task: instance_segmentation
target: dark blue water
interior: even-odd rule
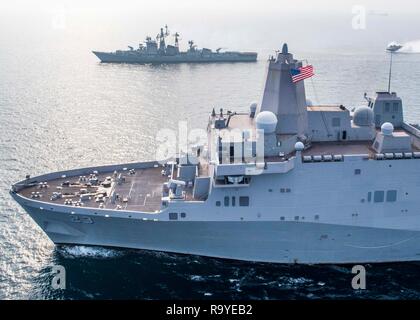
[[[367,291],[354,291],[351,286],[351,266],[308,266],[250,263],[162,253],[77,246],[55,247],[39,228],[11,198],[8,193],[9,186],[25,176],[85,166],[154,159],[156,149],[155,134],[162,128],[176,129],[180,120],[187,120],[190,129],[205,127],[208,114],[213,107],[247,111],[250,103],[259,100],[263,83],[268,44],[254,48],[244,47],[245,38],[231,45],[235,49],[254,49],[260,52],[260,61],[256,63],[152,66],[128,65],[103,65],[90,53],[91,49],[108,48],[119,43],[116,38],[129,39],[122,33],[107,33],[104,24],[73,30],[71,22],[65,31],[45,31],[42,23],[19,28],[22,24],[11,24],[0,30],[0,299],[123,299],[127,298],[150,299],[240,299],[293,299],[352,298],[407,299],[420,297],[420,263],[379,265],[367,265]],[[340,103],[350,106],[363,104],[363,93],[387,88],[388,56],[375,45],[362,51],[339,48],[325,52],[301,50],[303,44],[296,40],[288,46],[300,58],[309,60],[315,67],[316,77],[306,82],[307,96],[315,103]],[[410,122],[419,122],[420,118],[420,54],[402,54],[395,56],[393,87],[403,99],[406,119]],[[52,290],[51,265],[65,266],[67,274],[67,290]],[[212,44],[221,38],[211,37]],[[282,40],[281,33],[278,38],[279,48]],[[237,39],[229,35],[229,41]]]
[[[351,286],[352,275],[350,266],[325,265],[321,266],[286,265],[242,262],[191,256],[149,252],[134,250],[117,250],[71,246],[53,250],[51,263],[65,265],[67,276],[67,288],[63,290],[52,290],[50,284],[54,275],[47,265],[36,275],[29,298],[78,299],[230,299],[365,299],[418,299],[420,295],[420,286],[418,279],[420,263],[388,264],[365,265],[367,274],[367,290],[353,290]]]
[[[365,265],[367,273],[367,290],[353,290],[351,286],[352,275],[350,266],[341,266],[327,265],[321,266],[285,265],[261,263],[249,263],[200,257],[127,250],[114,250],[80,247],[64,247],[53,251],[51,263],[65,266],[67,274],[67,288],[63,290],[52,290],[50,283],[53,276],[49,267],[45,266],[35,276],[28,298],[43,299],[207,299],[366,299],[418,299],[420,295],[420,285],[418,279],[420,263]]]

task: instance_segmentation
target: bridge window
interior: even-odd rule
[[[355,175],[360,175],[361,173],[361,169],[355,169],[354,172]]]
[[[232,206],[234,207],[236,204],[236,197],[232,197]]]
[[[386,201],[389,202],[395,202],[397,199],[397,191],[395,190],[388,190],[386,196]]]
[[[398,112],[399,108],[399,103],[393,103],[393,112]]]
[[[370,202],[371,202],[372,196],[372,192],[368,192],[368,194],[367,201]]]
[[[385,111],[386,113],[390,112],[390,103],[385,103]]]
[[[249,197],[247,196],[243,196],[239,197],[239,206],[249,206]]]
[[[225,196],[224,199],[224,206],[229,206],[230,198],[227,196]]]
[[[172,220],[177,220],[178,218],[178,213],[174,212],[170,212],[169,215],[169,219]]]
[[[221,206],[221,202],[220,201],[216,201],[216,206],[219,207]]]
[[[384,191],[375,191],[374,194],[374,202],[383,202],[384,200]]]

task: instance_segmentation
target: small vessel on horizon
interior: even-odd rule
[[[389,43],[386,49],[389,52],[396,52],[400,50],[403,46],[403,45],[396,42],[392,42],[390,43]]]
[[[222,51],[223,48],[218,48],[215,52],[207,48],[198,49],[192,40],[188,41],[189,47],[187,51],[180,51],[179,46],[180,34],[177,32],[173,34],[175,40],[174,45],[167,45],[165,39],[170,35],[167,24],[165,28],[161,28],[160,33],[153,40],[149,35],[146,39],[144,43],[140,43],[138,49],[134,49],[132,46],[128,46],[129,50],[118,50],[114,52],[108,52],[92,51],[103,63],[138,63],[142,64],[155,63],[198,63],[221,62],[256,62],[258,53],[254,52]]]

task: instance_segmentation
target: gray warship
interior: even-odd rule
[[[377,92],[374,97],[365,96],[366,104],[352,108],[341,105],[315,105],[306,99],[304,77],[295,70],[305,70],[302,62],[295,59],[286,46],[268,61],[266,78],[261,100],[251,104],[248,112],[212,111],[209,116],[206,134],[209,142],[192,146],[188,151],[173,158],[144,162],[91,167],[50,173],[35,177],[28,176],[11,187],[11,195],[27,212],[54,243],[134,248],[242,260],[284,263],[358,263],[420,260],[420,129],[404,120],[402,99],[389,89]]]
[[[156,36],[156,40],[149,37],[147,37],[144,44],[140,43],[138,49],[129,46],[129,50],[118,50],[114,52],[106,52],[92,51],[99,58],[101,62],[108,63],[137,63],[141,64],[166,63],[199,63],[222,62],[255,62],[257,59],[257,52],[222,51],[219,47],[216,51],[206,48],[198,49],[192,40],[188,41],[189,46],[188,50],[184,52],[179,49],[180,34],[177,32],[173,35],[175,39],[174,45],[167,45],[165,39],[170,35],[167,25],[165,28],[161,28],[160,33]]]
[[[403,45],[396,42],[392,42],[388,44],[386,48],[386,51],[393,53],[398,52],[402,47],[403,49]]]

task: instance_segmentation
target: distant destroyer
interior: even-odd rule
[[[134,248],[244,260],[285,263],[360,263],[420,260],[420,130],[404,121],[402,101],[395,92],[380,91],[372,98],[365,96],[367,104],[353,109],[340,105],[314,105],[306,99],[304,81],[293,81],[303,66],[301,61],[295,60],[284,44],[283,50],[269,60],[265,87],[259,104],[251,104],[249,112],[213,111],[209,116],[207,131],[209,143],[195,146],[187,153],[163,162],[154,161],[86,168],[52,173],[24,179],[12,186],[11,194],[55,244],[76,244]]]
[[[102,62],[113,63],[140,63],[144,64],[151,63],[184,63],[215,62],[253,62],[257,60],[257,52],[222,51],[221,47],[214,52],[210,49],[205,48],[201,49],[197,49],[193,41],[188,41],[189,49],[184,52],[180,51],[179,46],[179,32],[173,35],[175,39],[174,45],[167,45],[165,39],[170,34],[166,25],[165,28],[161,28],[160,32],[156,37],[156,41],[150,37],[147,37],[145,43],[141,43],[138,49],[129,46],[129,50],[118,50],[115,52],[106,52],[92,51]]]

